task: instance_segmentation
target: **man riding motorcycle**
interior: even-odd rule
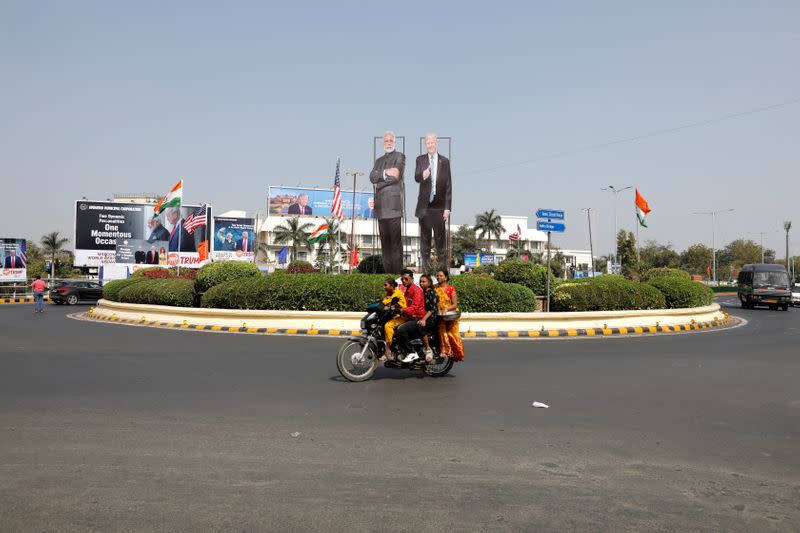
[[[398,341],[401,339],[408,339],[410,335],[414,335],[418,331],[417,320],[423,318],[425,314],[424,299],[424,295],[421,288],[414,283],[412,270],[405,269],[401,273],[402,291],[405,297],[406,303],[405,307],[400,307],[400,315],[387,323],[386,328],[388,333],[389,328],[397,329]],[[402,353],[405,354],[412,351],[407,342],[402,345]],[[388,361],[392,359],[391,353],[385,354]],[[389,343],[387,343],[387,352],[389,352]]]

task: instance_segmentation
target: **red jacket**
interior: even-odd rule
[[[403,291],[408,305],[402,309],[402,314],[415,318],[422,318],[425,314],[424,295],[422,289],[417,285],[412,283],[409,287],[404,287]]]

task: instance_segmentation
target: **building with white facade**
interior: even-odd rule
[[[498,263],[504,259],[512,247],[516,249],[519,245],[523,255],[546,254],[547,234],[528,226],[528,217],[522,216],[501,215],[501,223],[505,230],[501,235],[499,240],[493,239],[484,251],[495,255],[495,262]],[[275,227],[286,226],[287,216],[271,216],[257,220],[257,230],[261,251],[256,258],[259,264],[279,267],[278,254],[287,244],[275,243]],[[380,252],[380,242],[377,225],[373,220],[356,219],[354,223],[351,219],[345,219],[342,223],[342,228],[345,233],[355,235],[355,244],[359,249],[360,258]],[[413,266],[420,265],[420,246],[419,225],[413,216],[410,221],[404,223],[404,264]],[[558,239],[555,233],[551,241],[552,252],[561,251],[567,270],[571,267],[579,271],[587,271],[591,269],[591,253],[587,250],[576,250],[556,249]],[[316,258],[316,247],[310,251],[303,248],[299,250],[297,259],[305,260],[313,263]],[[311,223],[312,231],[325,221],[321,217],[299,217],[302,223]],[[509,236],[517,231],[518,226],[520,230],[520,241],[510,240]],[[451,235],[455,233],[459,226],[451,225]]]

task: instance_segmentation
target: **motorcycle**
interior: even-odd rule
[[[384,325],[399,313],[395,298],[389,306],[379,301],[369,305],[367,311],[360,323],[361,335],[348,337],[337,354],[337,368],[344,378],[352,382],[360,382],[371,378],[378,366],[381,357],[385,352],[386,342],[384,336]],[[389,349],[395,359],[385,361],[384,366],[391,369],[422,370],[427,376],[440,377],[445,375],[452,369],[454,362],[450,357],[440,356],[438,332],[427,333],[434,358],[430,363],[426,363],[422,339],[418,338],[411,341],[411,347],[420,358],[410,363],[400,361],[407,355],[399,353],[396,334]]]

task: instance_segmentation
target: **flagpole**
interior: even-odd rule
[[[637,262],[641,261],[640,260],[640,249],[639,232],[639,228],[641,224],[639,220],[638,213],[636,210],[636,206],[635,206],[636,228],[637,229],[636,234],[636,246]]]
[[[181,236],[183,228],[181,225],[183,221],[181,215],[181,204],[178,205],[178,211],[179,215],[177,225],[177,230],[179,234],[177,256],[178,260],[177,271],[177,275],[180,276],[180,267],[181,259],[180,255],[181,245]]]

